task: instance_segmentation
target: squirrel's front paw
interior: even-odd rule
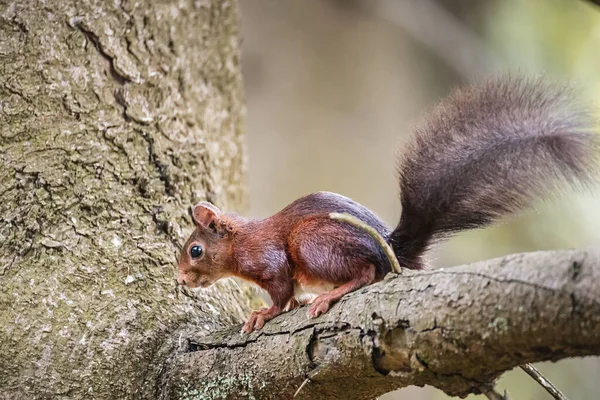
[[[322,314],[326,313],[329,309],[332,302],[332,300],[328,294],[321,294],[313,301],[308,311],[309,317],[315,318]]]
[[[250,333],[255,330],[260,329],[264,326],[265,322],[264,313],[269,309],[265,308],[261,308],[261,310],[252,312],[249,319],[244,325],[242,329],[242,333]]]

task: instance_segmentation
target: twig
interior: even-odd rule
[[[306,378],[300,386],[295,392],[293,397],[296,397],[300,392],[305,385],[310,382],[310,379],[308,378]]]
[[[336,220],[345,222],[363,230],[371,236],[381,247],[384,251],[391,265],[394,272],[401,274],[402,270],[393,250],[387,242],[374,228],[357,218],[347,213],[338,213],[334,212],[329,214],[330,218]]]
[[[482,386],[478,389],[490,400],[510,400],[510,399],[506,390],[504,391],[504,395],[502,395],[496,391],[495,390],[492,386],[490,386],[484,385],[486,386]]]
[[[536,381],[549,393],[557,400],[568,400],[567,397],[546,378],[531,364],[525,364],[520,366],[524,371]]]

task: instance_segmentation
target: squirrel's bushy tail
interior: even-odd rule
[[[414,269],[422,268],[422,255],[433,242],[455,232],[485,226],[508,214],[517,212],[558,185],[566,183],[581,186],[591,181],[598,169],[597,158],[600,137],[592,132],[593,120],[584,108],[577,107],[569,88],[551,84],[540,79],[503,77],[490,80],[480,85],[458,89],[439,105],[428,120],[416,130],[415,136],[400,159],[399,166],[402,212],[400,221],[389,240],[402,266]]]

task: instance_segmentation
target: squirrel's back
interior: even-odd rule
[[[400,222],[389,238],[402,266],[417,269],[422,267],[422,255],[434,241],[459,231],[485,226],[505,215],[517,212],[558,185],[566,183],[577,186],[588,183],[597,173],[598,136],[592,132],[593,121],[586,109],[578,106],[569,87],[552,84],[540,79],[502,77],[489,80],[481,84],[456,90],[436,108],[430,117],[420,126],[399,161],[399,168],[402,212]]]

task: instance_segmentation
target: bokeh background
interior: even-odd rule
[[[525,74],[545,74],[551,77],[568,80],[579,86],[585,99],[596,108],[600,105],[600,6],[581,0],[276,0],[242,0],[243,69],[248,109],[246,123],[250,201],[247,214],[259,217],[269,216],[302,195],[319,190],[329,190],[351,197],[372,209],[390,225],[396,224],[400,211],[395,173],[395,156],[423,114],[453,87],[502,71],[518,71]],[[449,266],[516,252],[600,245],[600,190],[592,193],[565,193],[556,199],[536,204],[535,209],[496,227],[464,234],[437,248],[431,257],[434,267]],[[600,362],[598,357],[539,364],[539,368],[571,399],[595,399],[600,391]],[[514,399],[550,399],[548,395],[519,369],[506,373],[497,385],[499,389],[507,388]],[[386,395],[382,399],[445,399],[446,395],[434,389],[411,387]]]

